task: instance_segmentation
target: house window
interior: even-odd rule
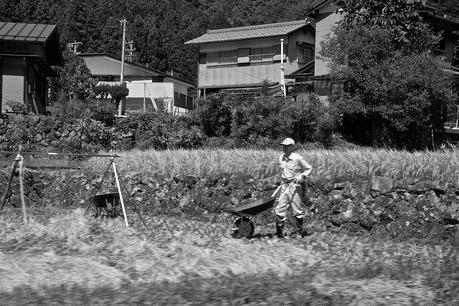
[[[208,52],[205,59],[207,64],[209,65],[222,64],[228,64],[237,63],[238,59],[238,51],[236,50],[232,50],[230,51],[209,52]],[[204,60],[204,57],[200,57],[200,60]]]
[[[199,56],[199,64],[206,64],[207,60],[207,54],[205,53],[200,53]]]
[[[233,50],[229,51],[222,51],[218,52],[217,57],[217,62],[220,63],[237,63],[238,56],[237,51],[238,50]]]
[[[267,47],[263,48],[252,48],[251,51],[250,60],[251,62],[255,62],[272,61],[273,59],[273,48],[271,47]]]
[[[311,48],[298,47],[297,49],[298,55],[298,62],[303,63],[307,63],[313,60],[314,58],[314,50]]]

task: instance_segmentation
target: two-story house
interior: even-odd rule
[[[312,64],[302,66],[297,70],[292,72],[288,77],[293,79],[297,82],[310,82],[313,86],[313,91],[319,96],[325,99],[335,90],[340,90],[343,85],[339,82],[331,83],[329,76],[330,70],[328,61],[320,55],[322,41],[325,41],[332,32],[333,28],[341,19],[343,15],[343,11],[334,3],[337,1],[325,0],[318,3],[304,14],[308,20],[315,25],[314,46],[314,60]]]
[[[295,21],[251,26],[210,30],[201,36],[185,43],[188,44],[199,44],[198,88],[201,95],[223,89],[234,88],[247,88],[260,86],[263,81],[267,80],[271,83],[281,83],[281,64],[284,68],[284,75],[287,75],[308,63],[313,62],[314,57],[315,30],[312,23],[306,20]],[[283,45],[283,52],[281,52],[281,45]]]

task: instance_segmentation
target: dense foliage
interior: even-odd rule
[[[334,118],[328,114],[328,108],[314,95],[310,95],[303,101],[288,101],[281,97],[258,96],[253,98],[249,98],[236,95],[225,95],[221,94],[211,96],[200,102],[198,110],[192,115],[200,124],[202,130],[215,146],[232,147],[268,147],[277,146],[280,138],[291,137],[300,143],[315,142],[325,145],[330,145],[332,141],[332,134],[334,130]]]
[[[85,100],[89,98],[94,97],[94,93],[93,89],[96,84],[96,80],[90,76],[91,74],[84,61],[84,60],[69,50],[63,51],[65,65],[62,67],[55,67],[57,76],[50,79],[50,91],[51,95],[50,100],[54,101],[58,100],[61,95],[68,99],[74,99]]]
[[[454,98],[451,82],[432,52],[440,38],[424,23],[418,12],[421,4],[417,1],[398,0],[389,2],[377,0],[368,1],[357,0],[349,0],[342,3],[345,15],[334,31],[334,35],[323,44],[322,55],[331,60],[331,73],[333,78],[346,84],[342,93],[332,98],[337,111],[342,117],[342,131],[352,140],[369,145],[399,147],[413,149],[430,147],[440,142],[436,139],[442,131],[448,105]]]

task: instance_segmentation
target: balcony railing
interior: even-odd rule
[[[237,63],[238,59],[238,57],[236,56],[233,56],[229,57],[222,57],[218,58],[218,62],[219,64],[230,63]]]
[[[274,53],[268,53],[266,54],[261,54],[251,55],[249,56],[250,60],[250,62],[260,62],[269,61],[273,61],[273,59]]]

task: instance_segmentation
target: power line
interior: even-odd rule
[[[119,29],[119,26],[103,24],[82,23],[74,22],[56,22],[58,25],[83,26],[99,27],[115,29]]]

